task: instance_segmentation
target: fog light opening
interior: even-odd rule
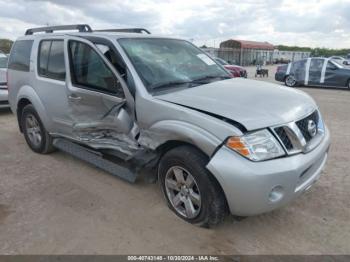
[[[284,194],[284,190],[282,186],[275,186],[271,191],[269,194],[269,198],[270,202],[277,202],[281,200],[283,198]]]

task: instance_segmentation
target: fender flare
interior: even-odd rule
[[[23,85],[19,90],[16,101],[16,113],[18,109],[18,103],[22,100],[20,99],[25,99],[29,100],[32,105],[33,105],[39,116],[46,130],[51,131],[53,122],[52,121],[49,117],[45,108],[45,107],[39,97],[35,90],[31,86],[27,85]],[[19,118],[18,121],[20,121]]]

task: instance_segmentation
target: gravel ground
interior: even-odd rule
[[[166,206],[158,186],[141,182],[131,185],[60,152],[49,155],[39,155],[30,151],[18,130],[15,118],[8,109],[0,112],[0,254],[128,254],[132,253],[145,254],[284,254],[350,254],[350,117],[350,90],[327,90],[319,88],[302,88],[317,101],[332,135],[332,145],[328,162],[323,176],[310,190],[294,202],[283,208],[263,215],[248,218],[239,222],[230,217],[222,224],[213,229],[203,229],[187,224],[175,216]],[[276,67],[270,67],[270,79],[260,79],[272,82]],[[249,75],[253,76],[254,68],[249,68]]]

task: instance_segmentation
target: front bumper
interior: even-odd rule
[[[327,159],[330,142],[330,137],[328,129],[326,127],[324,138],[320,145],[310,152],[272,160],[260,162],[253,162],[246,159],[224,146],[216,152],[208,164],[207,167],[217,179],[224,191],[231,213],[240,216],[251,216],[270,211],[285,205],[296,198],[311,187],[320,176]]]
[[[286,75],[285,76],[285,72],[276,72],[275,76],[275,80],[280,82],[284,82],[284,79]]]
[[[0,108],[9,108],[10,106],[8,100],[8,92],[7,88],[4,87],[6,86],[0,86]]]

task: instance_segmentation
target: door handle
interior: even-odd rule
[[[74,95],[70,95],[68,96],[69,100],[76,101],[80,101],[82,98],[79,96]]]

